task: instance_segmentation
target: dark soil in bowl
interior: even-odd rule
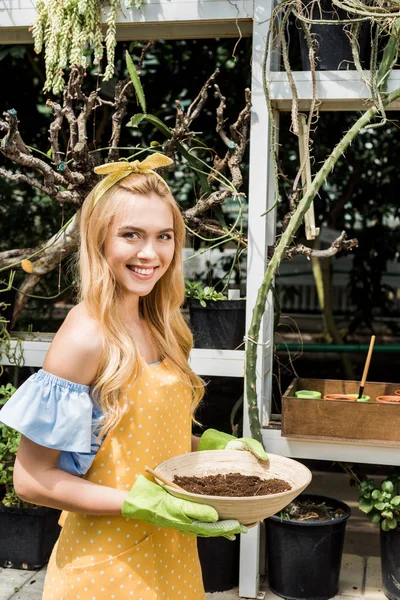
[[[278,479],[272,479],[264,480],[257,476],[249,476],[238,473],[230,473],[228,474],[219,474],[200,477],[192,476],[174,476],[173,482],[180,486],[188,492],[204,495],[237,497],[260,496],[269,495],[291,490],[291,486],[285,481]]]

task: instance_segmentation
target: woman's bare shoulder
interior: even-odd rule
[[[59,330],[56,334],[44,361],[43,368],[56,376],[79,383],[90,385],[93,381],[97,372],[103,347],[103,338],[100,326],[89,314],[84,304],[80,304],[71,309]]]

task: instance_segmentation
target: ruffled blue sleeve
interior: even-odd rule
[[[40,445],[62,451],[58,463],[59,468],[77,475],[82,475],[88,470],[101,444],[96,434],[103,419],[103,415],[98,405],[92,402],[90,386],[74,383],[51,374],[41,369],[33,375],[21,386],[4,406],[0,412],[0,422],[18,431],[31,440]]]

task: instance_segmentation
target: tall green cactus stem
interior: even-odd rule
[[[245,355],[246,373],[246,390],[249,422],[252,436],[262,443],[261,427],[257,399],[256,376],[257,347],[262,318],[265,311],[266,301],[279,266],[298,229],[303,221],[304,216],[323,183],[341,156],[357,135],[379,112],[379,106],[373,106],[364,113],[353,125],[334,149],[315,176],[310,186],[300,202],[280,240],[269,263],[262,283],[259,289],[255,305],[253,310],[251,323],[248,333],[248,341]],[[400,98],[400,87],[385,97],[384,102],[384,107]]]

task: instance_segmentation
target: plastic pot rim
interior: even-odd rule
[[[200,303],[200,300],[196,299],[189,299],[189,310],[193,308],[196,309],[206,310],[210,308],[214,310],[245,310],[246,306],[246,300],[244,297],[243,299],[225,300],[205,300],[207,306],[203,307]]]
[[[329,505],[329,502],[335,503],[336,507],[344,510],[345,514],[339,517],[327,520],[315,520],[301,521],[293,519],[284,519],[277,515],[273,515],[267,519],[277,522],[279,522],[285,525],[305,527],[313,527],[335,525],[347,520],[351,514],[351,510],[349,506],[343,502],[334,498],[326,496],[314,494],[300,494],[294,501],[299,498],[315,500],[321,502],[325,502]]]

